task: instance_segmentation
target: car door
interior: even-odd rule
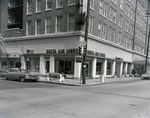
[[[8,78],[12,79],[12,77],[13,69],[9,69],[7,75],[6,73],[6,78]]]
[[[12,74],[13,78],[14,79],[18,79],[19,77],[20,71],[16,69],[14,69]]]

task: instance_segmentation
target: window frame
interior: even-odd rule
[[[32,21],[30,20],[26,22],[26,35],[28,36],[32,34],[33,33],[29,31],[32,31]],[[29,25],[30,23],[30,27]]]
[[[45,34],[47,34],[51,33],[51,17],[47,17],[46,19],[45,17]],[[48,24],[48,20],[50,20],[50,24]],[[48,31],[49,31],[49,32],[48,33]]]
[[[67,30],[68,31],[74,31],[75,29],[75,14],[68,14],[68,20],[67,25],[68,23],[67,27],[68,25]],[[73,21],[70,21],[70,15],[73,15]],[[72,25],[73,23],[73,28],[70,29],[70,25]]]
[[[46,0],[46,10],[51,10],[52,8],[52,0]],[[49,2],[51,7],[49,9],[48,6]]]
[[[63,0],[56,0],[56,8],[62,8],[63,6]]]
[[[35,19],[35,35],[37,35],[41,34],[41,23],[41,19],[37,19],[36,21]],[[40,23],[37,22],[39,22],[40,20]],[[40,24],[39,26],[37,25]]]
[[[62,25],[63,25],[63,16],[56,16],[56,25],[55,26],[56,26],[55,31],[56,33],[62,32],[62,30],[63,28],[62,28]],[[61,17],[62,18],[61,20],[62,22],[61,22],[58,24],[58,17]],[[59,31],[57,30],[60,29]],[[58,27],[58,26],[60,26]],[[60,28],[59,27],[60,27]]]
[[[36,13],[41,12],[42,8],[42,1],[40,0],[36,0]],[[39,3],[40,3],[40,4],[39,5]]]
[[[27,15],[30,14],[32,14],[32,6],[32,0],[27,0]],[[29,11],[30,11],[31,11],[30,13]],[[30,7],[30,5],[31,5],[31,6]],[[29,10],[29,9],[30,9],[31,10]]]

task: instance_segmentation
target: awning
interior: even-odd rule
[[[135,60],[134,59],[133,64],[136,64],[145,65],[145,60]],[[149,61],[146,62],[149,64]]]

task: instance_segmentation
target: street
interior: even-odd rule
[[[107,84],[88,86],[70,86],[38,82],[28,82],[20,83],[22,82],[8,80],[0,79],[0,118],[150,118],[150,80],[127,81],[123,82]]]

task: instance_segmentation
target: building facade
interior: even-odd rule
[[[7,43],[8,47],[13,47],[19,50],[17,54],[5,56],[1,57],[0,68],[19,67],[43,74],[50,72],[57,72],[66,74],[68,78],[80,78],[81,72],[81,63],[77,62],[77,58],[81,56],[78,53],[78,49],[80,42],[84,41],[85,31],[85,18],[86,12],[84,12],[87,4],[86,0],[22,0],[22,2],[17,0],[8,0],[6,5],[8,6],[6,11],[7,23],[7,29],[3,29],[3,40]],[[131,75],[132,69],[136,69],[137,73],[141,73],[144,72],[144,66],[145,64],[148,29],[147,27],[148,21],[145,15],[148,8],[148,0],[91,0],[90,3],[89,26],[88,31],[86,67],[86,77],[90,77],[95,78],[102,74],[107,77],[127,75]]]

